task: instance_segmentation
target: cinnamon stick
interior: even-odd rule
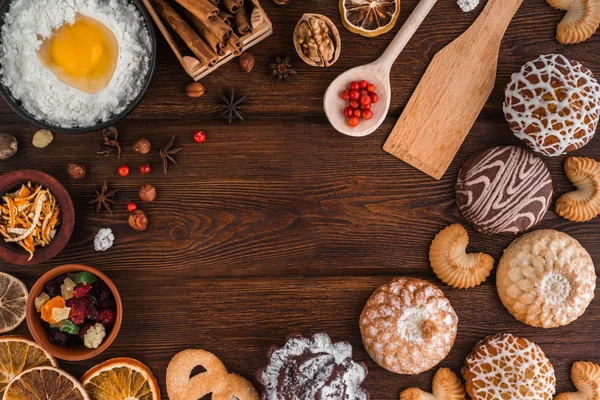
[[[228,12],[222,9],[220,9],[219,12],[218,17],[223,20],[223,22],[232,27],[234,22],[234,16]]]
[[[223,4],[227,11],[233,14],[234,14],[238,13],[243,7],[243,3],[244,4],[243,0],[223,0]]]
[[[218,55],[208,46],[173,8],[164,0],[151,0],[154,7],[157,12],[163,19],[181,38],[192,52],[200,61],[200,62],[209,67],[214,66],[218,61]]]
[[[252,26],[250,20],[246,11],[244,7],[241,7],[237,14],[235,14],[235,22],[237,29],[238,34],[243,37],[244,36],[252,31]]]
[[[220,0],[209,0],[211,3],[217,6],[220,4]]]
[[[232,34],[228,42],[228,48],[235,57],[239,56],[243,51],[244,46],[242,41],[236,34]]]
[[[208,0],[174,0],[199,19],[205,21],[218,17],[219,8]]]
[[[214,51],[221,56],[225,55],[227,48],[227,44],[230,37],[233,32],[232,28],[226,24],[218,17],[205,22],[200,20],[188,11],[184,11],[188,20],[197,33],[201,36]]]

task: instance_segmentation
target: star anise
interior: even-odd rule
[[[243,114],[241,110],[242,104],[247,96],[245,95],[236,99],[235,96],[234,90],[235,89],[231,88],[229,97],[222,93],[221,92],[222,108],[223,111],[219,118],[224,118],[228,120],[229,125],[231,125],[235,116],[243,122],[244,121]]]
[[[172,148],[176,136],[172,136],[165,146],[159,150],[159,152],[162,162],[164,174],[167,174],[168,168],[168,163],[172,163],[177,165],[177,161],[172,157],[183,149],[181,148]]]
[[[292,76],[297,74],[297,71],[293,68],[289,57],[282,58],[278,56],[274,63],[268,64],[272,72],[272,76],[278,81],[276,82],[285,81],[289,83]]]
[[[118,142],[118,131],[113,125],[102,131],[103,140],[100,144],[98,149],[97,154],[107,157],[116,147],[117,150],[117,158],[120,159],[121,157],[121,148]]]
[[[96,207],[96,213],[102,211],[102,209],[106,210],[112,214],[111,206],[115,204],[115,202],[113,199],[114,195],[117,193],[119,189],[109,190],[106,181],[104,181],[102,186],[100,190],[95,190],[95,195],[92,201],[90,201],[90,204],[94,204]]]

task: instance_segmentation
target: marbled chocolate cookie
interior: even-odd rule
[[[524,148],[513,146],[497,146],[471,157],[461,168],[456,187],[456,196],[458,208],[465,219],[469,221],[476,230],[486,235],[507,234],[516,234],[532,227],[542,220],[551,202],[553,190],[550,173],[542,161]]]

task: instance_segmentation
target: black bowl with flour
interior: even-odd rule
[[[66,128],[50,124],[37,118],[22,107],[21,102],[13,97],[9,89],[0,81],[0,95],[17,114],[27,121],[41,128],[49,130],[56,133],[69,133],[76,134],[93,132],[104,129],[116,123],[131,113],[139,104],[148,90],[156,67],[157,41],[152,19],[145,7],[140,0],[128,0],[131,4],[135,5],[143,17],[149,36],[151,53],[149,56],[149,65],[144,84],[138,94],[128,106],[121,112],[112,116],[111,118],[103,122],[98,121],[96,125],[84,127],[78,127]],[[11,4],[12,0],[5,0],[0,7],[0,29],[4,24],[5,18]],[[0,61],[0,71],[2,66]]]

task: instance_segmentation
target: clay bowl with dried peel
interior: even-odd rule
[[[104,274],[98,270],[89,266],[77,264],[69,264],[57,267],[42,275],[30,290],[26,307],[26,320],[28,328],[35,341],[45,350],[58,359],[70,361],[81,361],[93,358],[106,350],[115,340],[119,332],[122,323],[123,309],[121,297],[114,283]],[[114,297],[116,310],[114,324],[98,348],[94,349],[87,348],[81,343],[74,344],[68,343],[63,347],[53,344],[49,338],[49,332],[42,324],[41,318],[35,307],[35,299],[44,291],[44,287],[46,283],[62,275],[77,272],[89,272],[98,278],[98,280],[104,282]]]
[[[123,111],[117,114],[113,115],[107,120],[103,122],[99,122],[95,125],[91,126],[67,128],[53,125],[37,118],[23,107],[20,101],[14,98],[9,89],[0,81],[0,95],[5,101],[17,114],[28,122],[41,128],[49,130],[52,132],[77,134],[93,132],[101,130],[113,125],[131,113],[140,103],[149,89],[155,71],[157,55],[157,41],[152,18],[145,7],[140,0],[129,0],[129,3],[137,9],[141,14],[148,32],[149,38],[151,44],[150,49],[148,71],[145,77],[139,77],[145,82],[137,95],[127,106]],[[4,25],[5,16],[9,10],[12,0],[5,0],[0,7],[0,26]],[[0,62],[0,69],[3,67]]]
[[[20,265],[35,265],[46,262],[61,252],[70,240],[74,228],[75,216],[75,211],[73,203],[70,196],[61,183],[49,175],[43,172],[35,170],[16,170],[0,176],[0,196],[14,192],[20,188],[22,184],[32,183],[41,185],[49,190],[51,194],[55,197],[61,208],[61,222],[55,237],[46,247],[36,247],[33,259],[28,262],[29,254],[16,243],[6,243],[3,237],[0,237],[0,258],[10,263]]]

